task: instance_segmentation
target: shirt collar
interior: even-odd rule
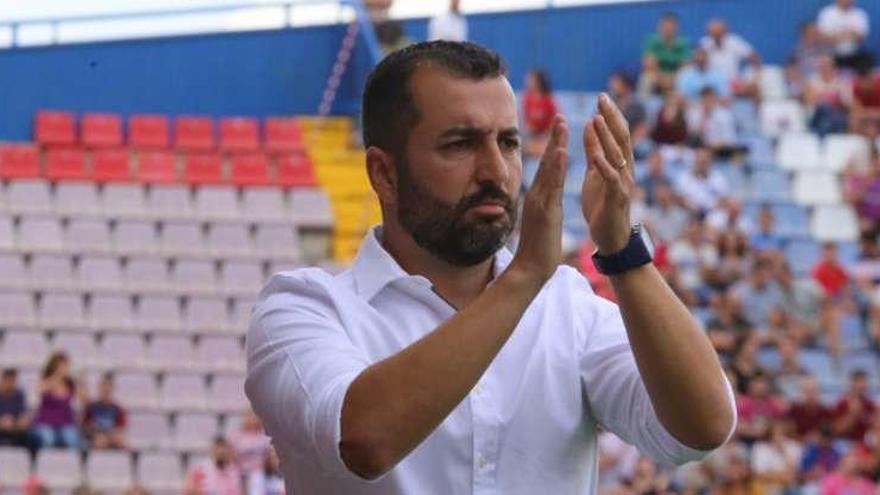
[[[429,288],[433,285],[426,277],[418,275],[411,275],[404,270],[390,254],[384,248],[379,240],[381,233],[381,226],[375,226],[367,232],[352,266],[352,272],[355,282],[356,291],[368,302],[388,285],[398,280],[408,278]],[[513,256],[506,247],[502,247],[494,254],[493,280],[504,271],[512,260]]]

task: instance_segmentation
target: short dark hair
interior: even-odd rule
[[[364,147],[376,146],[393,154],[401,152],[408,138],[410,128],[418,122],[420,115],[414,103],[409,83],[413,75],[419,68],[429,64],[433,67],[440,68],[455,76],[478,80],[506,75],[506,67],[498,54],[490,50],[470,42],[454,42],[438,40],[413,44],[390,54],[377,65],[367,79],[362,105],[362,128]]]
[[[861,380],[867,379],[868,376],[866,371],[862,369],[856,369],[851,372],[851,373],[850,377],[853,381],[858,379]]]
[[[661,20],[668,21],[673,21],[678,22],[679,20],[679,16],[675,13],[671,11],[665,11],[660,17]]]
[[[701,97],[711,96],[715,96],[716,92],[714,88],[710,85],[706,85],[701,89],[699,93]]]
[[[12,368],[6,368],[2,370],[2,374],[0,374],[0,378],[1,377],[5,379],[14,379],[16,378],[18,373],[16,369]]]

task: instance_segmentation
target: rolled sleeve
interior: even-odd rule
[[[593,315],[593,328],[588,330],[588,340],[581,354],[580,363],[581,376],[591,410],[596,420],[605,428],[636,447],[656,461],[668,464],[677,465],[701,459],[711,452],[691,448],[678,440],[668,432],[655,413],[631,349],[621,315],[617,306],[605,300],[599,300],[592,305],[598,306],[597,315]],[[731,410],[735,412],[734,396],[728,382],[728,393]],[[732,427],[728,437],[734,432]]]
[[[315,278],[325,276],[318,271],[276,275],[263,291],[253,311],[247,339],[248,370],[245,385],[245,393],[276,445],[291,451],[280,454],[310,459],[325,476],[355,477],[341,459],[339,448],[341,436],[341,411],[348,388],[361,371],[370,365],[368,359],[350,341],[340,320],[329,290]]]

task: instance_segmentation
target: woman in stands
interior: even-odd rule
[[[528,155],[534,157],[540,157],[543,153],[549,139],[549,134],[554,117],[558,111],[556,103],[553,97],[549,79],[545,72],[538,70],[533,70],[526,76],[526,87],[524,101],[524,117],[527,134],[525,150]]]
[[[39,387],[41,398],[33,422],[34,433],[40,440],[41,447],[72,448],[78,448],[80,437],[75,418],[74,407],[74,400],[78,398],[76,385],[70,374],[70,360],[65,352],[55,352],[49,358],[43,370]]]

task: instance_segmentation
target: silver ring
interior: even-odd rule
[[[625,159],[622,159],[618,165],[618,169],[623,169],[627,167],[628,163],[629,162]]]

